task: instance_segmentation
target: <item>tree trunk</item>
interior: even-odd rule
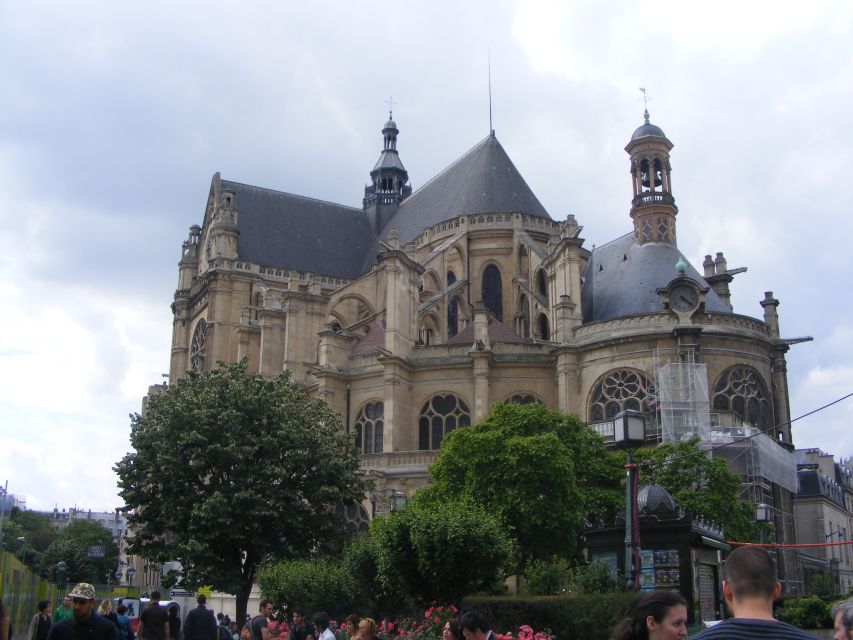
[[[238,590],[236,596],[236,621],[238,625],[238,632],[242,627],[246,619],[248,601],[251,593],[252,586],[252,582],[250,579],[248,583],[244,583]]]

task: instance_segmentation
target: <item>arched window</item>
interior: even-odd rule
[[[355,446],[361,452],[366,454],[375,453],[381,453],[383,449],[384,415],[384,402],[378,402],[368,402],[361,410],[355,422]]]
[[[484,304],[498,320],[502,320],[502,278],[499,270],[495,265],[491,264],[486,267],[483,273],[482,284],[482,300]]]
[[[537,319],[537,326],[539,338],[546,341],[550,339],[550,335],[549,324],[547,316],[545,313],[541,313]]]
[[[648,400],[650,387],[648,381],[642,373],[627,369],[620,369],[609,372],[598,381],[592,391],[588,415],[588,422],[599,422],[612,419],[620,412],[626,410],[636,410],[646,414],[650,413]]]
[[[446,280],[447,278],[447,285],[449,286],[456,282],[456,277],[455,273],[451,270],[448,270]]]
[[[537,273],[536,282],[537,292],[544,297],[547,302],[548,299],[548,293],[547,276],[546,272],[541,268]]]
[[[450,301],[448,305],[447,317],[448,331],[448,338],[454,337],[458,332],[458,316],[459,304],[458,299],[454,297]]]
[[[190,362],[192,370],[202,370],[204,367],[207,344],[207,324],[204,319],[200,319],[197,324],[194,330],[191,342],[190,358]]]
[[[518,251],[518,272],[521,277],[525,278],[529,278],[529,254],[527,249],[524,245],[520,245]]]
[[[756,370],[747,366],[734,366],[725,371],[718,379],[714,387],[713,408],[719,411],[730,411],[738,415],[747,423],[759,428],[764,428],[772,425],[772,414],[769,400],[763,380]]]
[[[444,436],[456,428],[470,425],[470,412],[465,402],[451,394],[434,396],[423,405],[419,420],[419,450],[438,449]]]
[[[522,293],[519,297],[517,318],[518,318],[517,334],[525,338],[530,338],[530,311],[528,299],[526,295]]]
[[[531,404],[541,404],[541,400],[532,394],[523,392],[514,394],[506,400],[507,403],[522,404],[520,405]]]

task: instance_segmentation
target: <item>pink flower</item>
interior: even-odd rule
[[[424,617],[427,618],[431,617],[433,612],[433,608],[432,607],[426,611]]]
[[[449,607],[453,613],[458,613],[458,611],[457,607],[451,604]]]
[[[439,617],[437,616],[435,616],[433,620],[434,623],[439,624],[441,621]]]
[[[437,607],[436,611],[438,612],[442,612],[444,608],[442,606],[438,606],[440,607]]]

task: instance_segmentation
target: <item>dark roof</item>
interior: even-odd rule
[[[801,469],[797,471],[798,481],[798,490],[797,495],[800,497],[825,497],[834,502],[843,506],[844,502],[841,487],[817,469]]]
[[[490,343],[528,343],[532,340],[523,338],[510,329],[494,316],[489,315],[488,334]],[[470,345],[474,343],[475,339],[475,323],[472,321],[460,332],[448,341],[447,345]]]
[[[675,246],[664,243],[637,244],[632,234],[627,234],[593,250],[584,273],[581,297],[584,323],[637,314],[654,313],[661,311],[661,302],[656,290],[665,286],[678,275],[675,266],[680,258],[688,265],[684,274],[704,287],[710,286]],[[711,288],[705,295],[705,308],[707,312],[730,313],[732,312]]]
[[[373,168],[371,172],[372,173],[377,170],[391,168],[402,171],[406,171],[404,167],[398,153],[395,149],[382,150],[380,156]]]
[[[237,248],[238,258],[256,263],[354,279],[362,274],[365,254],[373,244],[374,238],[365,214],[359,209],[230,181],[221,180],[222,187],[233,190],[238,211],[237,222],[239,233]]]
[[[637,501],[638,511],[642,514],[652,514],[675,513],[676,509],[676,504],[673,497],[661,485],[645,485],[638,490],[637,497]]]
[[[493,135],[489,135],[460,158],[441,172],[403,202],[381,233],[384,239],[392,228],[396,229],[402,242],[410,241],[428,227],[445,220],[465,214],[518,212],[549,219],[549,215],[522,177],[499,142]]]
[[[661,128],[652,124],[647,121],[633,132],[631,139],[631,141],[637,140],[644,137],[657,137],[666,138],[666,136]]]

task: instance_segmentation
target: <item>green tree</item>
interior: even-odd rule
[[[585,517],[611,519],[621,503],[622,495],[619,485],[622,473],[619,457],[607,451],[600,437],[581,423],[577,417],[550,410],[539,404],[497,404],[484,421],[469,428],[455,430],[443,442],[438,459],[429,469],[435,485],[429,490],[445,500],[458,495],[467,496],[491,513],[498,515],[517,542],[520,552],[518,569],[534,558],[547,559],[554,555],[577,559],[581,549],[580,539]]]
[[[36,572],[41,564],[41,555],[56,538],[57,534],[51,520],[47,515],[21,509],[14,507],[11,511],[9,519],[3,519],[3,548],[14,553],[19,559],[23,559],[28,567]]]
[[[309,399],[285,374],[272,378],[246,372],[247,359],[208,371],[190,373],[162,394],[152,396],[144,415],[132,414],[131,444],[135,450],[116,464],[121,496],[130,512],[129,523],[137,527],[129,551],[159,561],[177,560],[183,568],[183,584],[190,586],[207,585],[237,595],[237,619],[243,619],[258,565],[265,559],[305,556],[344,531],[343,521],[334,514],[337,506],[362,500],[365,487],[358,474],[359,461],[350,435],[344,433],[339,417],[322,401]]]
[[[270,598],[278,606],[292,611],[294,607],[310,612],[325,611],[333,615],[351,613],[353,607],[359,604],[352,598],[355,588],[354,579],[346,570],[346,566],[337,559],[326,556],[313,558],[286,560],[266,565],[258,570],[258,583],[264,597]]]
[[[740,477],[729,472],[725,460],[720,457],[712,458],[699,447],[698,438],[676,444],[664,444],[652,449],[643,449],[634,453],[640,469],[640,483],[655,483],[664,487],[673,497],[678,506],[719,525],[724,528],[727,539],[748,542],[758,542],[761,530],[755,520],[755,505],[739,496],[742,489]]]
[[[63,579],[66,584],[81,582],[97,583],[104,581],[104,574],[99,575],[98,570],[87,556],[86,550],[80,541],[72,539],[57,539],[49,546],[41,556],[41,573],[51,581],[58,582]],[[61,561],[66,563],[66,570],[63,577],[58,573],[56,565]]]
[[[374,519],[370,529],[371,543],[377,566],[377,580],[391,599],[399,594],[400,598],[410,595],[424,602],[435,601],[453,603],[467,595],[490,587],[504,575],[514,556],[513,542],[498,519],[468,499],[436,500],[427,492],[421,491],[401,512]]]
[[[88,557],[90,549],[99,548],[103,550],[103,556],[90,556],[90,562],[93,572],[92,576],[95,583],[105,583],[107,574],[110,573],[110,581],[114,580],[112,574],[118,566],[119,550],[117,545],[113,539],[111,532],[99,523],[91,520],[74,520],[58,533],[57,542],[69,541],[77,544]]]

